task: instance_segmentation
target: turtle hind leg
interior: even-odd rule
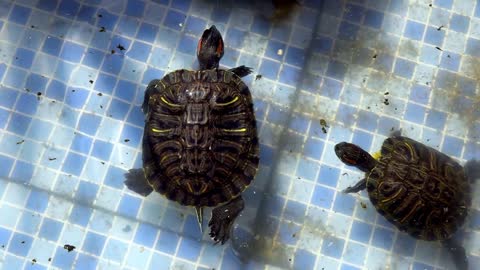
[[[362,190],[366,189],[366,179],[363,179],[358,182],[352,187],[348,187],[341,192],[345,193],[356,193]]]
[[[461,246],[454,240],[452,239],[448,239],[443,242],[444,246],[447,248],[451,255],[454,263],[457,269],[458,270],[468,270],[468,261],[465,249]]]
[[[240,213],[244,208],[244,202],[240,195],[234,199],[226,204],[217,207],[212,210],[212,216],[209,222],[208,226],[211,228],[210,235],[216,243],[220,243],[223,245],[230,237],[231,229],[234,221]]]
[[[126,179],[124,183],[127,187],[129,189],[143,196],[148,196],[153,190],[153,189],[149,184],[146,178],[145,177],[144,170],[142,169],[130,169],[128,173],[124,174]]]
[[[234,73],[238,76],[240,77],[244,77],[252,73],[252,68],[242,65],[242,66],[237,67],[230,69],[229,70],[229,71]]]
[[[467,179],[471,182],[469,183],[474,183],[475,181],[479,181],[480,177],[480,160],[469,160],[464,166],[465,173],[467,177]]]

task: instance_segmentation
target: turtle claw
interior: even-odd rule
[[[238,197],[227,204],[214,208],[212,211],[212,216],[208,224],[210,228],[210,232],[209,234],[216,244],[220,243],[222,246],[230,237],[230,232],[234,221],[239,214],[244,208],[244,203],[242,197]]]

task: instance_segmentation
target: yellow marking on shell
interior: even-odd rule
[[[415,151],[412,146],[411,144],[407,143],[405,143],[405,147],[406,145],[409,150],[411,158],[412,157],[414,156]]]
[[[372,154],[372,155],[375,160],[379,160],[381,156],[381,151],[378,151]]]
[[[165,97],[162,96],[161,99],[163,102],[169,106],[174,107],[180,107],[181,105],[171,103],[166,100]]]
[[[414,206],[415,207],[412,207],[408,214],[404,217],[402,218],[401,223],[404,223],[406,219],[410,217],[413,213],[415,211],[416,211],[419,206],[421,206],[422,203],[419,201],[417,201]]]
[[[246,132],[247,130],[247,128],[243,128],[239,129],[223,129],[224,132]]]
[[[217,105],[221,106],[225,106],[235,103],[237,100],[238,102],[239,97],[238,96],[234,96],[236,97],[232,100],[228,102],[224,103],[217,103]]]
[[[208,185],[204,184],[201,190],[200,189],[200,193],[203,193],[207,191],[208,187]]]
[[[173,129],[167,129],[161,130],[153,128],[150,130],[155,133],[163,133],[171,131]]]
[[[165,90],[166,86],[163,82],[162,80],[158,81],[162,84],[162,88],[164,88]]]
[[[399,196],[402,191],[400,188],[394,195],[388,198],[382,200],[381,202],[383,203],[388,202],[393,200],[397,197]]]
[[[190,184],[191,183],[186,183],[186,186],[188,190],[190,193],[194,193],[193,190],[193,189]]]

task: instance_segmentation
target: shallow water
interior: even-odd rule
[[[397,230],[376,212],[365,193],[346,195],[338,192],[364,177],[359,171],[345,166],[335,156],[332,146],[341,141],[354,142],[373,154],[393,129],[402,128],[403,133],[453,157],[461,162],[480,157],[480,87],[480,4],[472,0],[431,1],[377,0],[338,1],[305,0],[301,6],[273,22],[266,18],[274,13],[270,2],[234,1],[52,0],[0,0],[0,246],[0,269],[398,269],[454,269],[446,252],[439,244],[415,240]],[[140,107],[147,82],[179,68],[196,68],[195,46],[203,30],[213,24],[222,32],[226,48],[221,64],[226,67],[245,65],[254,68],[254,73],[244,79],[253,95],[261,147],[261,164],[254,182],[245,193],[246,208],[236,222],[232,240],[223,246],[212,244],[205,221],[203,236],[198,228],[194,209],[183,207],[156,194],[144,198],[123,187],[123,175],[128,169],[140,167],[143,117]],[[480,269],[480,186],[474,185],[473,209],[461,239],[469,255],[471,269]],[[76,247],[71,253],[64,249],[65,243]]]

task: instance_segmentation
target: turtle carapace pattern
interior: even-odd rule
[[[453,256],[453,261],[459,270],[469,269],[465,249],[451,237],[464,223],[471,204],[471,183],[476,178],[474,171],[478,172],[479,162],[474,160],[470,161],[463,167],[456,161],[447,155],[408,137],[401,136],[400,131],[395,131],[384,141],[378,159],[374,158],[358,146],[350,143],[343,142],[335,145],[335,152],[339,159],[347,165],[354,166],[366,173],[365,177],[355,185],[344,190],[345,194],[356,192],[366,189],[370,199],[376,210],[399,229],[418,239],[429,241],[441,241]]]
[[[126,175],[125,185],[130,189],[145,196],[155,191],[178,203],[196,208],[198,220],[202,228],[203,207],[214,207],[209,223],[210,235],[216,243],[224,243],[229,239],[232,224],[244,207],[244,203],[241,194],[251,183],[257,172],[259,160],[259,148],[255,118],[251,93],[241,78],[251,73],[251,68],[242,66],[228,70],[219,69],[219,62],[223,55],[223,40],[219,31],[214,26],[204,31],[197,48],[197,56],[201,69],[196,71],[183,69],[170,72],[160,80],[151,81],[146,90],[142,108],[145,114],[145,124],[143,140],[143,169],[131,169]]]

